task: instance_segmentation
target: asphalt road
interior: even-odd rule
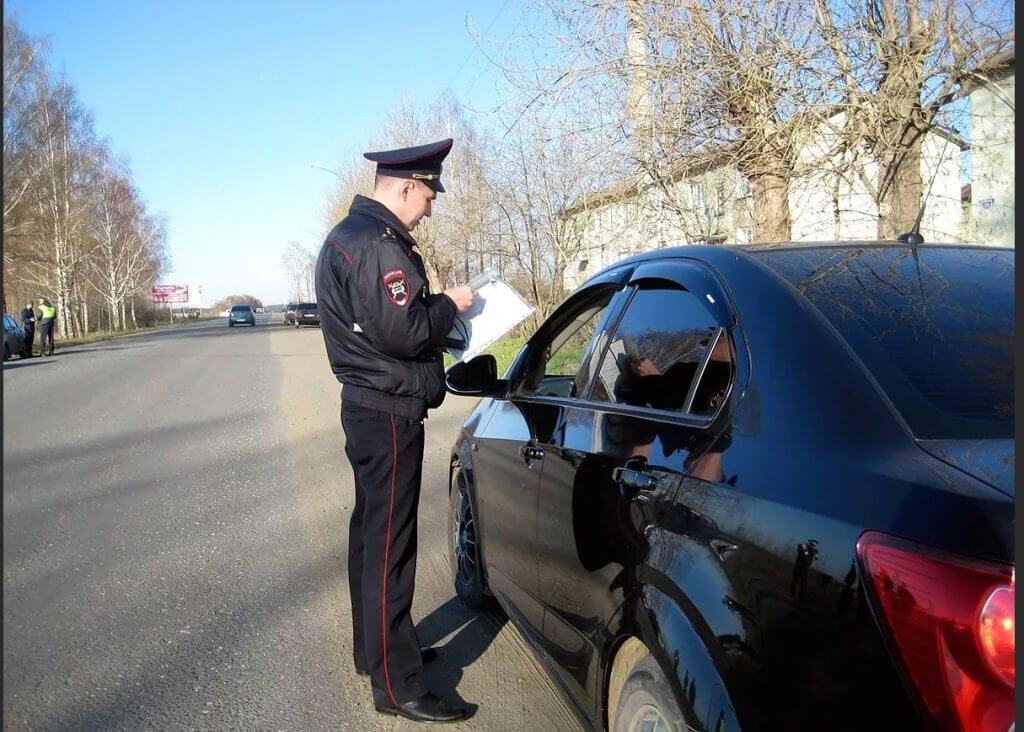
[[[7,362],[3,370],[3,564],[4,568],[3,729],[413,729],[416,725],[374,713],[366,680],[354,674],[344,558],[353,492],[339,421],[339,386],[328,369],[320,330],[287,328],[275,317],[262,316],[255,328],[228,328],[221,320],[63,350],[55,358]],[[473,402],[452,397],[428,421],[414,618],[422,642],[439,645],[440,658],[426,669],[427,684],[438,693],[479,706],[475,718],[457,727],[485,730],[574,729],[578,726],[517,632],[499,614],[470,613],[453,597],[446,559],[447,461],[452,440]]]

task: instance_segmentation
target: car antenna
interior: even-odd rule
[[[944,135],[945,141],[942,151],[929,181],[928,187],[922,199],[916,219],[910,231],[899,235],[898,241],[914,246],[925,243],[923,237],[920,233],[920,227],[933,184],[942,162],[942,158],[950,141],[949,137]],[[914,253],[916,259],[917,254],[915,248]]]
[[[931,177],[926,191],[922,199],[916,219],[910,231],[902,234],[898,237],[898,241],[910,245],[917,271],[920,291],[923,299],[924,291],[919,256],[917,246],[924,243],[924,239],[920,232],[920,227],[933,184],[942,162],[942,158],[950,141],[949,137],[945,137],[944,146]]]

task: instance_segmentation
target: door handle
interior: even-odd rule
[[[618,484],[623,495],[632,497],[645,503],[649,497],[646,493],[654,490],[658,484],[658,478],[644,471],[628,468],[618,467],[613,470],[612,479]]]
[[[544,450],[537,446],[529,444],[525,444],[520,447],[519,451],[521,455],[526,461],[537,460],[542,460],[544,456]]]

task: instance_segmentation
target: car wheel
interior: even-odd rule
[[[10,360],[11,355],[9,346],[5,341],[3,349],[3,358],[2,356],[4,362]]]
[[[229,323],[229,327],[234,327],[234,324],[230,322]]]
[[[492,598],[488,592],[483,575],[478,542],[477,525],[470,496],[465,488],[459,484],[457,471],[450,496],[449,528],[449,559],[454,587],[460,600],[470,608],[481,608],[489,605]]]
[[[616,706],[615,719],[612,728],[615,732],[656,732],[688,729],[683,714],[675,700],[668,682],[653,656],[647,655],[637,662],[628,676]]]

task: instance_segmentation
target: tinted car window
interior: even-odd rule
[[[724,334],[695,296],[684,289],[651,288],[637,290],[616,328],[594,378],[590,396],[593,400],[679,412],[683,411],[708,352]],[[699,407],[703,411],[707,409],[712,395],[705,394]]]
[[[318,306],[314,303],[299,303],[295,309],[316,310]]]
[[[1014,270],[1012,251],[957,248],[885,248],[795,250],[759,254],[759,259],[795,286],[835,327],[873,375],[915,435],[921,439],[957,439],[1013,437],[1014,404],[1012,339],[1014,328]]]
[[[233,306],[232,309],[233,312],[242,313],[247,313],[252,311],[252,308],[249,306]]]

